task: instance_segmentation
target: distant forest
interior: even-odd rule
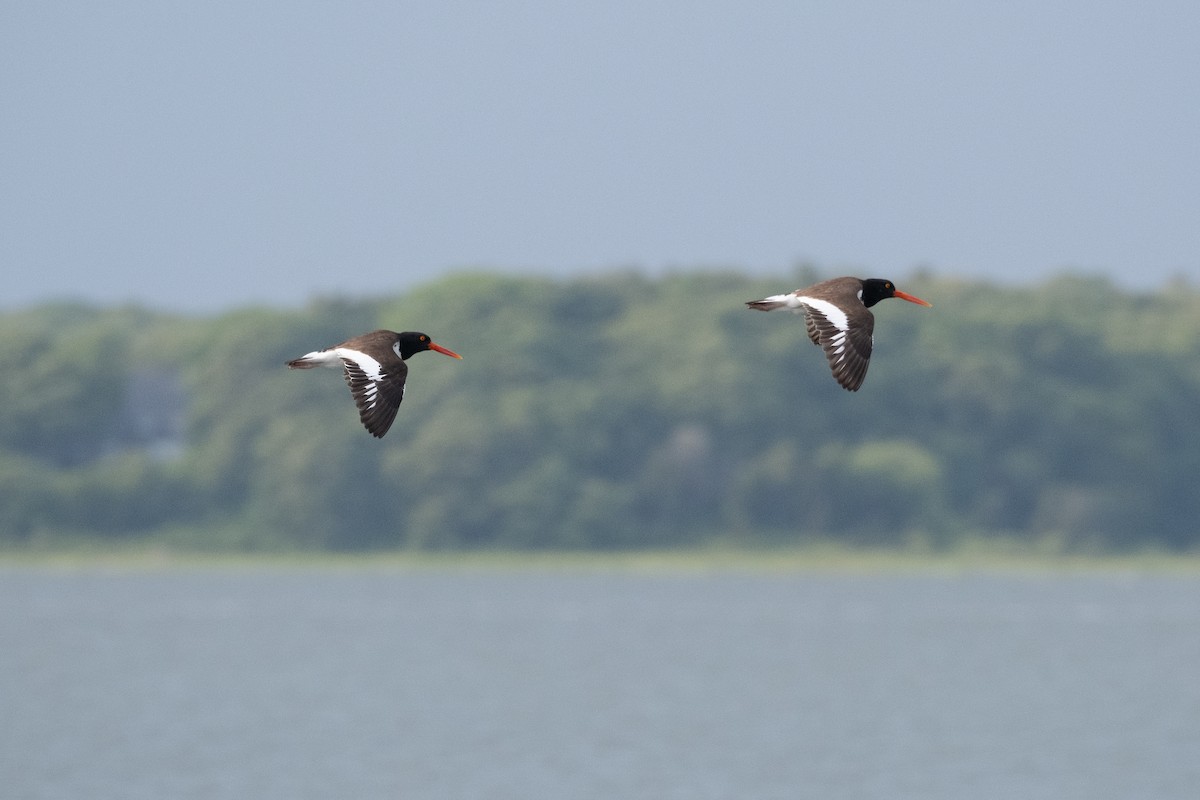
[[[995,537],[1068,551],[1197,550],[1200,533],[1200,292],[1185,283],[1138,295],[1091,276],[1065,275],[1037,286],[1014,287],[920,275],[899,286],[934,303],[929,309],[889,299],[876,307],[875,352],[865,384],[856,394],[838,388],[798,316],[748,311],[744,301],[804,286],[819,276],[802,271],[769,281],[731,272],[692,272],[654,278],[632,273],[573,280],[462,273],[380,301],[320,299],[303,309],[248,308],[205,319],[130,308],[47,305],[0,315],[0,545],[16,547],[142,539],[198,550],[311,550],[545,548],[596,549],[660,548],[722,542],[752,545],[836,541],[851,545],[950,548],[967,539]],[[463,361],[422,353],[411,359],[406,399],[388,437],[376,441],[361,428],[347,387],[335,371],[290,372],[284,361],[378,327],[425,332],[465,357]]]

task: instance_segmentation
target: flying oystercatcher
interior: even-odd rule
[[[432,350],[457,359],[462,356],[435,343],[424,333],[378,330],[353,338],[335,346],[310,353],[286,363],[291,369],[308,369],[316,367],[326,367],[344,370],[344,376],[358,408],[362,424],[375,437],[382,438],[391,426],[403,397],[408,368],[405,360],[419,352]]]
[[[874,317],[868,309],[882,299],[894,297],[928,307],[930,303],[896,289],[891,281],[883,279],[862,279],[851,277],[841,277],[821,282],[787,294],[777,295],[746,303],[749,308],[764,311],[785,308],[805,315],[807,333],[812,342],[823,347],[834,377],[841,386],[850,391],[857,391],[863,383],[872,350]]]

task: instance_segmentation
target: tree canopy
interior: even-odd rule
[[[50,305],[0,315],[0,541],[148,537],[211,549],[524,548],[664,547],[723,540],[787,542],[826,538],[888,546],[915,538],[945,547],[968,535],[1055,540],[1070,548],[1197,548],[1200,512],[1200,293],[1184,284],[1133,295],[1102,279],[1070,274],[1027,288],[917,275],[900,287],[933,302],[931,310],[889,301],[876,306],[875,354],[862,391],[848,394],[837,386],[797,316],[749,312],[743,301],[803,286],[814,274],[764,281],[733,272],[692,272],[651,279],[631,272],[571,280],[462,273],[380,301],[321,299],[300,310],[244,309],[202,320],[127,308]],[[290,372],[284,361],[378,327],[422,331],[465,356],[461,362],[423,354],[411,359],[406,398],[389,436],[377,441],[361,429],[350,394],[335,371]]]

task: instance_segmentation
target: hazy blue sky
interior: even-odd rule
[[[316,294],[391,293],[466,266],[565,274],[631,266],[649,269],[728,265],[789,278],[797,262],[812,262],[823,271],[901,277],[915,269],[1023,282],[1068,267],[1109,274],[1125,285],[1155,286],[1174,275],[1200,279],[1200,3],[1023,0],[943,2],[565,0],[561,2],[170,2],[7,0],[0,7],[0,304],[9,308],[60,296],[207,311],[250,302],[297,306]]]

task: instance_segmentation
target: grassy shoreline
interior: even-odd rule
[[[1200,575],[1200,553],[1177,554],[1152,551],[1133,553],[1076,553],[1046,552],[1034,547],[962,547],[947,551],[930,551],[914,548],[864,548],[824,543],[789,547],[703,547],[663,550],[579,551],[550,550],[388,551],[353,553],[303,552],[204,552],[146,544],[109,547],[89,546],[54,548],[0,548],[0,568],[27,567],[73,569],[163,570],[196,568],[215,569],[271,568],[276,569],[451,570],[547,571],[551,570],[677,572],[757,572],[761,573],[818,572],[862,573],[995,571],[1000,572],[1064,572],[1163,571]]]

